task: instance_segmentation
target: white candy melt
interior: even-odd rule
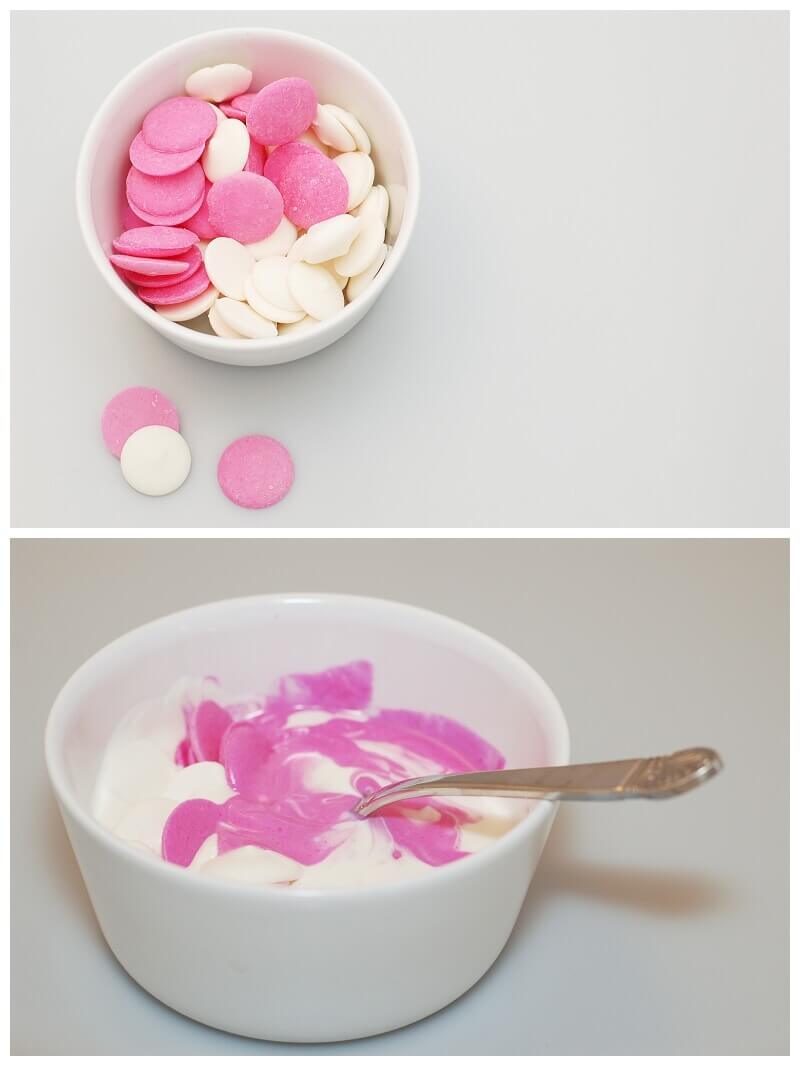
[[[211,834],[203,843],[195,854],[189,868],[196,870],[217,857],[218,853],[218,838],[217,834]]]
[[[250,884],[267,884],[284,883],[296,880],[305,869],[302,865],[278,853],[249,845],[229,851],[206,863],[199,868],[199,872],[205,876],[220,880],[235,881]]]
[[[320,141],[311,128],[295,139],[298,142],[307,144],[319,151],[324,155],[329,156],[330,154],[328,147]]]
[[[252,80],[252,72],[239,64],[224,63],[194,71],[185,84],[186,95],[218,103],[247,92]]]
[[[343,256],[334,260],[334,266],[338,273],[352,278],[368,269],[379,253],[384,240],[385,232],[383,224],[377,215],[369,214],[362,219],[359,232],[349,251]]]
[[[293,311],[270,304],[255,287],[252,275],[247,280],[245,286],[245,298],[248,304],[260,315],[276,323],[291,324],[300,320],[304,317],[304,313],[301,309]]]
[[[329,272],[340,289],[343,290],[347,284],[348,280],[347,276],[339,274],[332,262],[323,264]]]
[[[318,325],[318,321],[310,316],[306,315],[295,323],[279,324],[278,329],[279,335],[283,335],[298,332],[303,332]]]
[[[152,425],[137,430],[126,441],[120,456],[121,471],[128,484],[142,494],[153,496],[161,496],[171,493],[181,486],[188,476],[191,466],[191,454],[186,442],[178,432],[166,426]]]
[[[388,246],[383,244],[378,254],[366,270],[350,278],[345,289],[345,295],[350,303],[366,290],[381,268],[386,258],[388,251]]]
[[[212,184],[227,176],[242,171],[247,161],[250,148],[250,138],[245,124],[237,119],[226,118],[218,124],[216,130],[207,143],[200,161],[207,178]]]
[[[162,796],[177,769],[173,760],[155,743],[147,738],[114,744],[109,746],[98,780],[96,796],[109,794],[125,804],[131,804],[140,800]],[[101,813],[96,805],[93,813],[99,818]]]
[[[125,840],[143,845],[160,856],[161,852],[161,842],[164,826],[175,805],[172,800],[161,797],[141,801],[129,809],[113,829],[115,834]]]
[[[347,211],[351,211],[362,203],[366,198],[374,182],[375,172],[374,165],[369,155],[359,151],[355,151],[336,156],[333,161],[342,172],[347,182],[349,193]]]
[[[209,243],[204,256],[204,265],[210,279],[223,295],[236,300],[243,300],[245,281],[253,266],[253,257],[247,247],[229,237],[217,237]]]
[[[305,235],[301,237],[289,253],[289,260],[304,261],[313,264],[319,264],[345,255],[355,240],[361,225],[360,221],[347,214],[342,214],[328,219],[311,226]]]
[[[325,107],[329,114],[336,118],[352,137],[357,150],[369,154],[371,150],[371,143],[367,132],[353,114],[333,104],[329,104]]]
[[[205,799],[221,804],[234,795],[234,791],[229,787],[223,766],[219,763],[210,761],[202,761],[178,770],[171,780],[164,793],[165,797],[180,802],[191,799]]]
[[[338,152],[353,152],[357,147],[354,139],[338,118],[331,112],[328,105],[322,104],[318,106],[316,117],[312,125],[313,131],[322,143],[334,149]]]
[[[246,303],[237,301],[226,297],[219,300],[216,305],[219,314],[226,324],[245,338],[257,339],[277,336],[277,329],[274,321],[268,320],[259,314]]]
[[[372,187],[365,200],[351,213],[356,217],[364,217],[364,215],[372,213],[378,216],[386,227],[389,211],[389,197],[386,189],[381,185],[377,185]]]
[[[324,320],[342,309],[344,305],[343,293],[329,271],[323,265],[314,265],[303,262],[292,262],[290,266],[288,278],[289,288],[293,297],[307,314],[320,321]]]
[[[173,322],[180,322],[189,321],[208,311],[217,299],[218,293],[214,286],[210,285],[204,292],[191,299],[177,304],[165,305],[156,305],[155,309],[159,314]]]
[[[208,314],[209,323],[214,333],[219,336],[229,339],[244,339],[241,334],[230,328],[219,315],[215,305],[209,309]]]
[[[276,230],[269,236],[260,241],[245,245],[255,260],[259,260],[272,256],[285,256],[297,240],[297,228],[283,215]]]
[[[259,260],[252,269],[250,279],[258,295],[271,306],[281,312],[274,320],[285,322],[297,321],[302,315],[303,309],[290,291],[289,284],[289,273],[291,264],[287,258],[275,256]]]

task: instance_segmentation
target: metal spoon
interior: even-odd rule
[[[384,787],[361,799],[353,809],[356,814],[366,817],[396,800],[428,796],[469,795],[487,795],[555,800],[609,800],[633,798],[664,799],[687,792],[716,775],[723,767],[719,756],[713,749],[697,747],[662,756],[587,764],[441,775],[408,779]]]

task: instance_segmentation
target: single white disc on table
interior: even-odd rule
[[[185,440],[177,431],[165,426],[153,425],[143,427],[132,434],[124,444],[120,457],[122,474],[129,485],[140,493],[151,496],[160,496],[168,494],[179,488],[187,478],[191,467],[191,453]]]

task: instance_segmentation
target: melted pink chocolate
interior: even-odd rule
[[[266,699],[258,713],[237,719],[235,707],[223,708],[211,700],[184,707],[186,734],[176,749],[175,760],[181,767],[208,760],[221,762],[235,795],[219,806],[206,800],[189,800],[178,805],[166,821],[161,850],[165,860],[187,867],[204,841],[216,832],[220,854],[249,844],[269,849],[308,866],[322,861],[339,845],[334,828],[357,818],[351,811],[356,798],[385,784],[409,776],[404,764],[384,755],[363,750],[358,741],[392,744],[411,757],[422,758],[443,773],[503,768],[504,760],[498,751],[466,727],[441,715],[404,710],[377,710],[351,718],[342,712],[368,710],[372,693],[372,664],[361,661],[311,675],[289,675],[280,680],[277,694]],[[460,825],[475,820],[460,808],[432,798],[395,802],[370,819],[372,826],[391,837],[395,859],[407,852],[436,867],[464,856],[458,846]],[[343,767],[353,768],[350,792],[315,792],[304,785],[304,776],[320,754]],[[321,724],[287,728],[288,716],[299,710],[324,710],[333,716]],[[440,816],[437,821],[411,819],[410,810],[433,806]]]

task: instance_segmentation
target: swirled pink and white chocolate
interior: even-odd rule
[[[364,820],[351,813],[357,797],[402,778],[441,773],[503,768],[505,759],[493,746],[462,724],[441,715],[416,711],[372,708],[372,667],[362,660],[315,674],[293,674],[281,678],[274,693],[260,700],[226,701],[216,678],[180,681],[165,698],[135,707],[117,726],[106,751],[94,795],[94,816],[118,836],[153,855],[211,877],[257,884],[283,884],[297,887],[352,886],[413,878],[479,850],[510,829],[529,809],[519,801],[477,798],[403,800]]]

